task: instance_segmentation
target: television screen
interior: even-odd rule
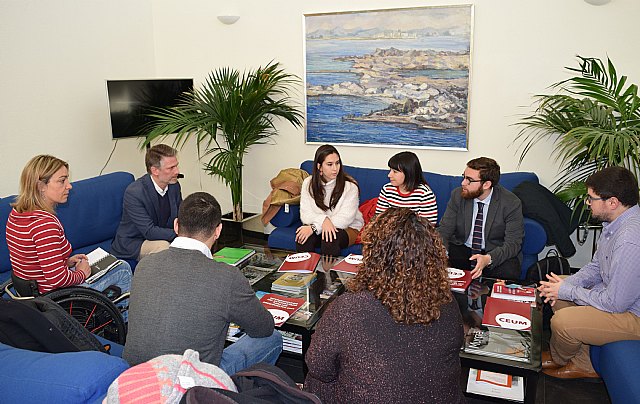
[[[181,93],[193,89],[193,79],[148,79],[144,80],[106,80],[112,135],[114,139],[127,137],[146,136],[142,129],[153,120],[147,115],[155,108],[161,108],[175,106]]]

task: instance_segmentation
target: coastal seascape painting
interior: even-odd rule
[[[306,142],[393,147],[432,148],[452,150],[466,150],[468,146],[468,110],[473,11],[473,5],[429,7],[304,15],[305,29]]]

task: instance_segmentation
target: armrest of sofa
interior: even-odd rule
[[[538,255],[545,247],[547,239],[546,233],[543,226],[538,222],[532,219],[525,217],[524,220],[524,236],[522,248],[523,259],[521,269],[521,280],[526,278],[528,268],[536,262],[538,261]]]
[[[0,396],[3,402],[53,402],[66,403],[97,402],[104,397],[110,384],[129,366],[123,359],[100,352],[92,351],[61,353],[55,354],[31,351],[16,348],[0,343]]]
[[[637,382],[638,369],[640,368],[640,340],[627,340],[609,343],[601,346],[593,346],[590,348],[591,359],[595,370],[604,380],[610,399],[613,404],[624,403],[633,403],[640,402],[640,386]]]
[[[270,222],[273,226],[278,227],[290,227],[294,226],[298,227],[302,224],[300,220],[300,205],[288,205],[288,212],[284,206],[283,206],[271,220]]]

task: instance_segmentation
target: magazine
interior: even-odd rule
[[[511,284],[507,285],[503,283],[495,282],[492,289],[491,297],[509,300],[524,302],[534,302],[536,299],[536,290],[534,287],[526,286],[515,285]]]
[[[273,268],[264,268],[248,265],[241,269],[241,271],[243,274],[249,281],[251,285],[253,285],[271,273],[276,270]]]
[[[276,280],[272,283],[271,288],[272,291],[275,291],[291,293],[300,293],[316,280],[316,273],[307,274],[295,273],[284,273]]]
[[[478,328],[471,328],[466,335],[463,350],[466,353],[530,363],[531,348],[532,342],[530,332],[503,333],[495,330],[485,330]]]
[[[477,394],[494,397],[521,402],[524,402],[524,385],[522,376],[514,376],[490,372],[482,370],[478,370],[471,368],[469,373],[467,385],[467,392]]]
[[[272,314],[276,328],[286,322],[292,314],[296,312],[305,302],[305,300],[301,298],[289,297],[270,293],[262,295],[259,299],[263,306]]]

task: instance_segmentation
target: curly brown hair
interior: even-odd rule
[[[411,324],[428,324],[440,317],[440,307],[452,300],[447,272],[447,259],[446,252],[438,232],[426,219],[420,218],[408,208],[393,208],[387,210],[373,219],[364,230],[362,235],[363,253],[362,269],[358,273],[348,284],[349,291],[371,291],[374,295],[389,311],[393,319],[398,323]]]

